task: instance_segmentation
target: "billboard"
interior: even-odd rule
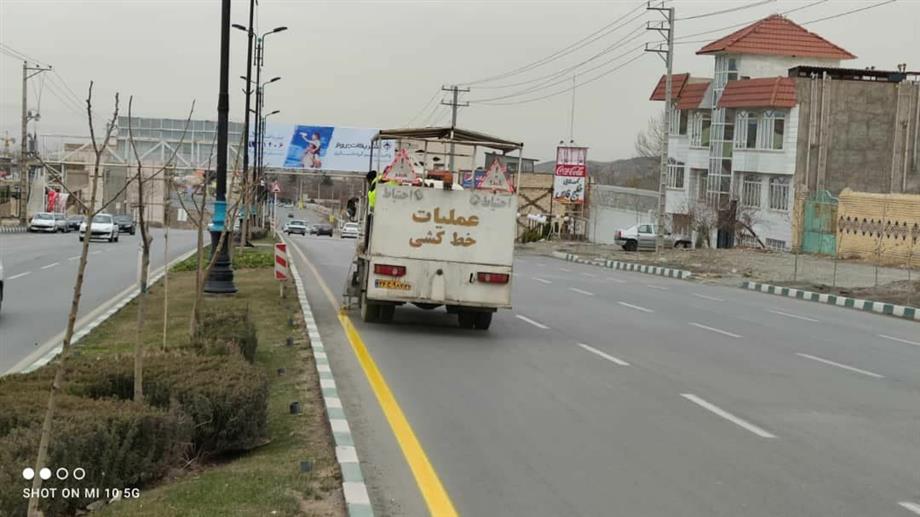
[[[583,147],[557,147],[557,157],[554,174],[553,200],[565,204],[584,204],[587,185],[587,162],[586,158],[587,148]]]
[[[353,128],[332,126],[279,124],[267,124],[265,131],[263,158],[266,167],[300,170],[305,172],[318,171],[367,172],[370,164],[371,140],[378,130],[369,128]],[[382,142],[379,150],[375,150],[375,163],[379,151],[382,164],[393,162],[395,146],[390,142]]]

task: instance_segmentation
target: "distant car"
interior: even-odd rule
[[[286,223],[283,230],[287,235],[294,234],[307,235],[307,227],[304,221],[295,219],[290,221]]]
[[[105,239],[111,242],[118,242],[119,236],[119,226],[115,221],[113,216],[109,214],[96,214],[93,218],[89,227],[89,238]],[[80,225],[80,234],[79,239],[82,243],[87,233],[87,223],[85,222]]]
[[[67,217],[67,224],[71,231],[78,231],[81,225],[85,218],[83,215],[75,215]]]
[[[334,229],[332,225],[327,223],[322,223],[315,225],[315,234],[318,236],[327,235],[331,237],[333,236]]]
[[[70,232],[65,215],[60,213],[40,212],[34,215],[31,220],[28,229],[29,232]]]
[[[135,222],[132,216],[128,215],[115,215],[114,219],[119,228],[119,232],[124,233],[129,233],[130,235],[134,235],[136,231],[136,227]]]
[[[615,237],[615,243],[620,246],[626,251],[649,250],[654,250],[656,246],[657,232],[657,225],[651,224],[639,224],[624,230],[617,230]],[[682,235],[675,235],[667,231],[664,237],[664,246],[667,248],[689,248],[691,244],[690,238]]]
[[[340,236],[342,238],[353,238],[357,239],[359,235],[359,228],[357,223],[353,223],[349,222],[344,224],[341,229]]]

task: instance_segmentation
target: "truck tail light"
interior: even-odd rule
[[[507,284],[509,280],[510,276],[504,273],[497,273],[479,272],[477,276],[479,282],[497,284]]]
[[[374,273],[380,275],[396,277],[401,277],[406,274],[406,270],[405,266],[392,265],[382,264],[374,264]]]
[[[621,230],[617,230],[616,234],[616,238],[621,238],[622,236],[622,232]]]

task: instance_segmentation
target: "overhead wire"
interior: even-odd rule
[[[709,12],[675,19],[675,21],[684,21],[703,18],[725,14],[739,11],[761,6],[770,3],[776,2],[778,0],[759,0],[745,5],[719,10]]]
[[[828,16],[814,19],[803,22],[800,23],[804,24],[810,24],[833,19],[852,14],[859,12],[861,12],[895,2],[897,0],[884,0],[886,1],[879,2],[875,4]]]
[[[645,8],[646,2],[643,0],[638,5],[599,29],[571,44],[547,56],[512,70],[491,76],[461,83],[462,85],[466,86],[490,82],[512,76],[521,74],[556,60],[594,42],[608,34],[612,33],[619,29],[622,25],[617,25],[623,20],[638,10]]]
[[[434,94],[412,118],[403,126],[406,127],[411,127],[412,123],[423,113],[429,108],[431,104],[438,96],[442,92],[439,88]]]

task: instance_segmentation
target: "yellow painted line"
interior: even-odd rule
[[[338,316],[341,325],[392,430],[417,483],[431,515],[435,517],[449,517],[458,515],[441,481],[387,383],[355,327],[344,310],[339,309]],[[339,308],[336,299],[313,265],[297,245],[293,247],[312,273],[318,284],[333,308]]]

